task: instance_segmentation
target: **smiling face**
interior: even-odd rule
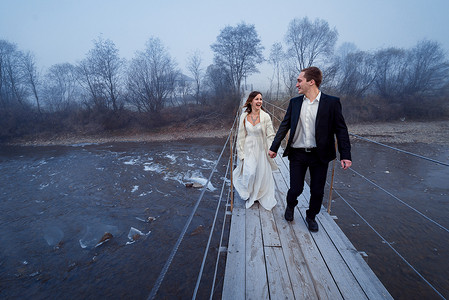
[[[301,72],[297,79],[296,87],[297,87],[299,95],[300,94],[306,94],[310,89],[310,88],[314,83],[313,79],[309,81],[308,82],[304,76],[306,74],[303,72]]]
[[[257,94],[255,98],[251,101],[251,107],[253,112],[257,112],[261,110],[263,99],[262,101],[262,96],[261,94]]]

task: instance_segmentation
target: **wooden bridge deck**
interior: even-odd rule
[[[232,215],[222,299],[379,299],[392,299],[391,296],[358,252],[324,208],[317,217],[320,231],[310,234],[305,223],[305,212],[308,206],[309,190],[306,184],[304,193],[299,197],[299,203],[295,210],[295,218],[292,223],[284,220],[285,198],[289,183],[288,159],[277,156],[276,161],[280,170],[273,173],[275,178],[277,204],[272,211],[267,211],[257,203],[249,209],[245,209],[243,200],[235,193],[234,207]]]

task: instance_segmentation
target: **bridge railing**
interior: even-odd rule
[[[216,257],[214,274],[210,291],[210,298],[211,300],[216,289],[217,277],[219,262],[222,257],[220,253],[225,252],[224,241],[224,235],[227,219],[231,215],[233,198],[232,171],[235,163],[236,151],[235,147],[237,126],[241,109],[238,109],[233,124],[220,155],[211,171],[208,181],[205,185],[178,239],[150,293],[147,299],[154,299],[169,267],[181,243],[203,197],[207,186],[211,179],[219,163],[224,160],[227,161],[226,173],[222,178],[223,182],[219,198],[217,204],[214,218],[210,227],[209,238],[205,250],[192,299],[196,299],[199,288],[203,277],[203,273],[207,257],[211,251],[211,242],[213,233],[217,224],[217,218],[219,210],[224,210],[222,225],[219,242],[218,249],[215,253]],[[426,278],[423,274],[426,271],[420,270],[407,260],[404,255],[394,247],[394,243],[390,242],[381,234],[379,229],[372,225],[365,216],[366,212],[359,212],[346,198],[350,197],[332,187],[329,191],[333,191],[383,242],[386,245],[420,278],[440,297],[445,299],[442,293],[436,286],[435,282]],[[412,206],[373,180],[355,170],[354,166],[349,169],[357,176],[363,179],[368,184],[377,188],[423,218],[430,223],[437,226],[442,231],[449,233],[449,231],[446,227]],[[420,159],[429,161],[444,166],[449,166],[449,164],[442,162],[370,140],[366,138],[351,133],[349,134],[355,138],[369,142],[375,143],[380,146]],[[264,101],[265,110],[271,115],[275,128],[279,125],[285,113],[285,109],[276,104]]]
[[[355,214],[382,240],[384,244],[388,246],[417,276],[441,298],[446,299],[437,287],[438,283],[433,283],[422,274],[427,272],[427,270],[423,270],[419,271],[417,267],[413,266],[393,245],[394,243],[388,242],[386,238],[380,233],[380,230],[375,228],[364,216],[367,212],[359,212],[350,204],[348,200],[343,197],[342,193],[333,188],[335,162],[339,159],[335,159],[333,164],[332,171],[331,182],[326,184],[330,186],[328,207],[328,211],[330,214],[330,204],[332,201],[332,192],[334,191]],[[436,221],[425,213],[420,211],[390,191],[366,176],[355,170],[354,166],[348,169],[370,185],[375,187],[394,199],[423,218],[428,222],[436,226],[447,233],[449,233],[448,228]],[[417,159],[424,160],[443,166],[449,166],[449,163],[442,162],[431,158],[420,155],[381,143],[375,141],[349,132],[351,137],[358,139],[384,147],[388,149],[414,157]],[[271,115],[275,128],[275,132],[281,122],[286,111],[286,109],[282,107],[289,102],[278,105],[264,100],[265,110]]]

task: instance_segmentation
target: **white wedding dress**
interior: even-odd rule
[[[246,201],[246,208],[251,207],[257,200],[266,210],[270,210],[275,206],[277,202],[275,198],[274,187],[275,184],[270,163],[268,162],[267,150],[264,145],[264,138],[261,123],[253,125],[245,119],[245,123],[247,133],[244,148],[244,160],[239,162],[233,173],[234,186],[241,198]]]

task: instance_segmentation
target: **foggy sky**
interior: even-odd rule
[[[234,26],[242,22],[254,24],[264,47],[264,56],[268,57],[271,45],[276,42],[283,42],[289,23],[292,19],[307,17],[312,21],[319,18],[327,21],[331,28],[336,28],[339,34],[337,46],[345,42],[352,42],[361,50],[373,50],[392,46],[396,47],[411,48],[422,39],[437,40],[449,52],[448,18],[449,0],[430,0],[426,1],[408,0],[377,0],[373,1],[353,0],[330,0],[312,1],[290,0],[243,0],[188,0],[137,0],[133,1],[105,0],[0,0],[0,38],[17,45],[19,50],[33,52],[40,67],[44,70],[54,64],[68,62],[74,64],[80,61],[93,46],[93,41],[99,37],[112,40],[120,52],[121,57],[131,59],[136,52],[144,49],[146,41],[151,37],[159,37],[183,72],[187,73],[185,65],[187,57],[196,50],[201,50],[204,69],[212,62],[213,54],[210,47],[222,29],[228,25]],[[262,73],[250,78],[255,88],[271,75],[268,67],[261,66]]]

